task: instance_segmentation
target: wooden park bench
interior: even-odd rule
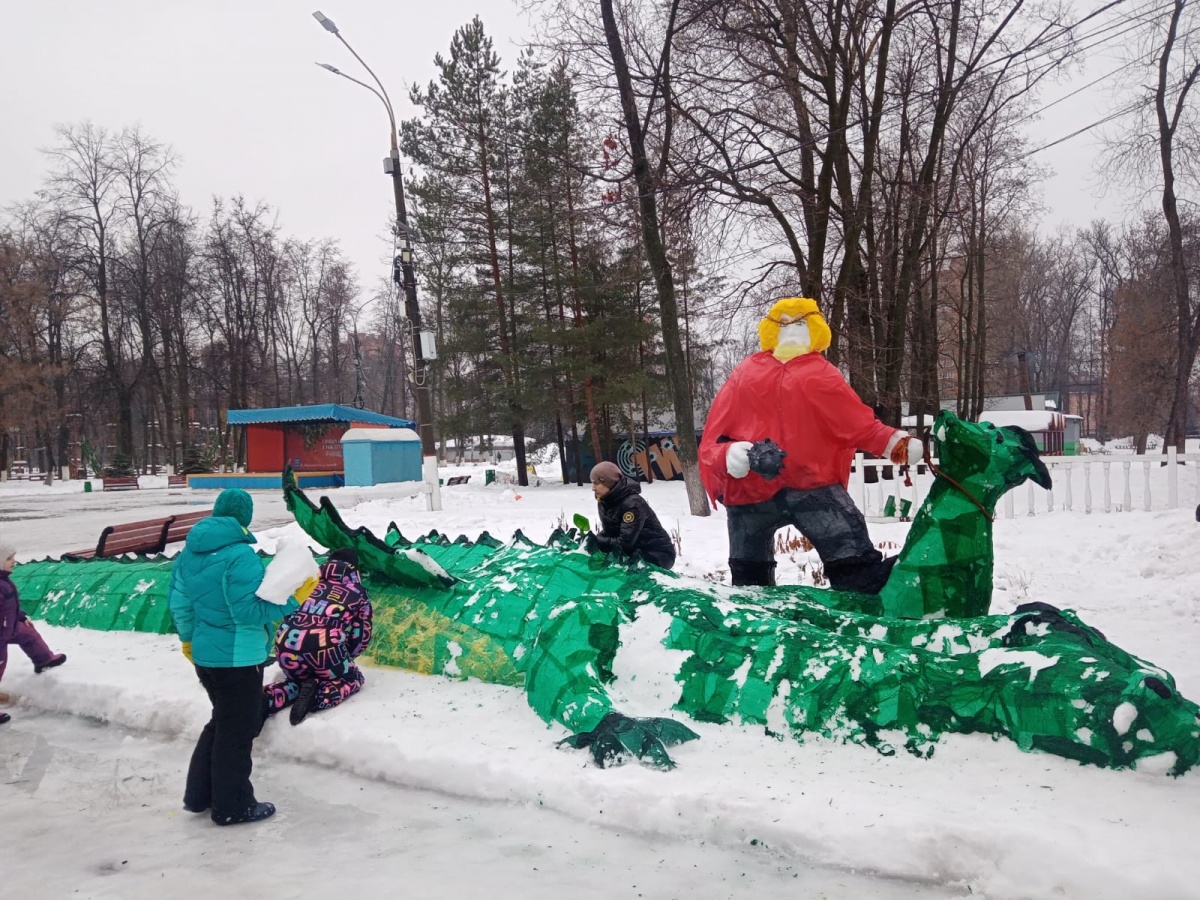
[[[185,540],[192,527],[202,519],[209,517],[212,513],[209,509],[172,516],[165,543],[170,544]]]
[[[453,486],[468,483],[471,477],[470,475],[451,476],[447,482],[447,486]]]
[[[63,554],[63,558],[76,560],[112,557],[127,553],[150,555],[162,553],[167,544],[184,540],[191,529],[197,522],[211,514],[209,509],[195,512],[107,527],[102,532],[95,548],[75,551]]]
[[[107,476],[102,479],[102,491],[139,489],[138,476]]]
[[[188,487],[187,476],[182,474],[173,474],[168,476],[168,488],[184,488]]]
[[[63,555],[63,559],[86,559],[118,556],[125,553],[153,554],[162,552],[165,547],[167,532],[173,517],[148,520],[107,527],[103,530],[95,548],[70,552]]]

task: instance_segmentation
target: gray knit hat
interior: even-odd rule
[[[16,549],[15,545],[5,538],[0,537],[0,564],[12,557],[16,555]]]
[[[594,466],[590,474],[590,481],[593,483],[601,483],[611,488],[617,484],[623,474],[618,466],[612,462],[608,461],[603,461]]]

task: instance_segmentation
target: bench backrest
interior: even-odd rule
[[[161,553],[165,548],[168,529],[172,521],[171,516],[163,519],[151,520],[106,527],[102,532],[96,550],[97,557],[118,555],[124,553],[131,552],[148,554]]]
[[[113,476],[103,478],[103,490],[123,489],[130,488],[135,489],[139,487],[137,476]]]
[[[185,540],[192,527],[201,520],[210,516],[212,511],[206,510],[173,516],[166,534],[165,543],[169,544]]]

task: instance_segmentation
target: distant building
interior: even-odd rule
[[[1012,403],[1012,397],[988,398],[985,402],[985,410],[979,417],[980,422],[989,422],[997,426],[1017,426],[1031,433],[1040,452],[1049,455],[1075,455],[1079,454],[1083,420],[1082,416],[1061,412],[1051,407],[1029,410],[1025,409],[1023,395],[1016,395],[1021,402],[1019,406]],[[915,416],[903,416],[902,426],[910,429],[919,427]],[[1051,395],[1033,394],[1034,402],[1052,403]],[[943,403],[943,408],[954,411],[954,403]],[[996,401],[989,407],[988,400]],[[927,418],[924,425],[931,424]]]
[[[1080,426],[1083,420],[1080,416],[1065,414],[1050,410],[1019,410],[986,410],[978,419],[982,422],[989,422],[997,427],[1008,426],[1020,427],[1032,435],[1040,453],[1047,455],[1077,455],[1080,451]]]
[[[983,401],[983,410],[988,411],[1026,411],[1025,394],[1011,394],[985,397]],[[1030,394],[1033,411],[1050,410],[1062,411],[1059,391],[1034,393]],[[947,408],[953,408],[953,404]]]
[[[477,463],[481,462],[498,463],[515,460],[515,446],[511,435],[486,435],[481,437],[468,438],[460,444],[457,440],[447,439],[442,442],[444,456],[447,462],[456,462]],[[531,443],[526,441],[526,453],[531,452]]]
[[[284,468],[292,468],[301,487],[335,487],[344,484],[344,462],[341,438],[351,428],[415,429],[417,425],[411,421],[335,404],[241,410],[228,410],[228,424],[246,428],[247,461],[246,472],[189,476],[189,486],[195,489],[222,489],[228,487],[259,488],[279,488]]]

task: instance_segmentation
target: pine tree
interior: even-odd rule
[[[466,256],[477,269],[477,279],[491,297],[495,316],[491,333],[495,338],[494,365],[481,372],[479,388],[484,389],[483,380],[498,377],[503,387],[499,395],[513,437],[520,483],[525,484],[525,417],[520,396],[520,375],[513,331],[518,327],[509,293],[513,276],[508,237],[511,150],[505,147],[504,127],[508,118],[508,93],[491,39],[485,33],[482,21],[477,17],[454,33],[449,58],[437,53],[434,61],[440,75],[425,88],[414,87],[409,97],[422,111],[421,117],[404,122],[401,128],[403,151],[426,173],[441,176],[452,186],[458,202],[459,227]]]

